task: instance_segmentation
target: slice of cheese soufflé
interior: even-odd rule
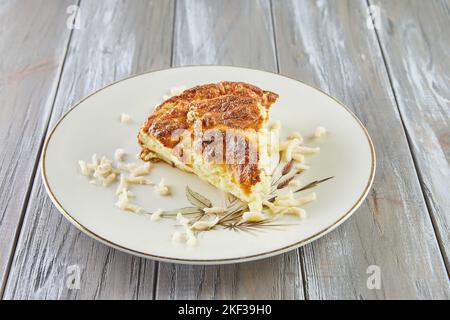
[[[272,156],[275,152],[271,146],[268,124],[270,106],[277,100],[278,95],[243,82],[222,82],[214,84],[207,84],[194,87],[166,100],[156,108],[138,132],[138,140],[141,146],[140,158],[145,161],[164,161],[183,170],[193,173],[221,190],[232,194],[249,205],[250,211],[260,211],[263,198],[270,192],[271,176],[273,169]]]

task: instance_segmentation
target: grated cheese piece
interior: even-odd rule
[[[175,231],[172,236],[172,241],[178,243],[183,242],[185,239],[185,235],[180,232],[176,231]]]
[[[123,124],[127,124],[131,122],[131,118],[130,115],[126,114],[127,113],[122,113],[120,119],[121,123]]]
[[[126,176],[123,174],[121,174],[120,177],[119,184],[116,190],[116,194],[119,195],[123,192],[126,192],[128,187],[128,182]]]
[[[151,165],[151,163],[149,162],[147,162],[142,165],[135,168],[131,173],[131,175],[135,177],[147,175],[150,173]]]
[[[320,126],[319,126],[315,129],[314,133],[314,137],[316,138],[320,138],[323,137],[326,133],[326,129],[324,127]]]
[[[158,210],[154,212],[151,216],[151,221],[155,222],[156,221],[160,220],[161,217],[163,213],[163,210],[162,209],[158,209]]]
[[[219,219],[217,216],[213,221],[199,221],[194,223],[191,227],[192,230],[201,231],[209,230],[210,229],[216,225],[218,223]]]
[[[296,146],[294,150],[299,153],[304,154],[318,154],[320,152],[320,148],[318,147],[312,147],[300,146]]]
[[[190,237],[188,237],[187,244],[188,246],[192,247],[197,245],[197,238],[194,236]]]
[[[120,149],[116,149],[114,156],[116,161],[121,162],[123,162],[126,156],[126,152],[123,149],[119,148]]]
[[[189,228],[189,219],[185,218],[180,211],[179,213],[178,211],[177,216],[177,221],[183,226]]]
[[[119,198],[115,204],[120,210],[126,211],[130,211],[135,213],[139,213],[143,210],[142,209],[141,207],[131,203],[129,201],[128,193],[126,192],[122,192],[119,196]]]
[[[303,154],[296,152],[295,151],[292,155],[292,159],[295,161],[302,163],[306,162],[305,161],[305,156]]]
[[[314,192],[309,195],[298,199],[282,199],[276,198],[274,203],[276,206],[289,207],[298,207],[304,205],[313,201],[316,200],[317,197],[315,192]]]
[[[299,143],[303,143],[304,140],[302,135],[299,132],[295,131],[291,133],[290,133],[288,137],[288,139],[297,139],[301,142]]]
[[[289,190],[286,194],[277,196],[275,199],[275,201],[280,200],[294,200],[293,190]]]
[[[148,185],[154,184],[151,181],[142,177],[138,177],[130,176],[126,178],[128,183],[131,184]]]
[[[91,174],[91,170],[87,165],[85,161],[81,160],[78,161],[78,162],[80,169],[82,175],[85,176],[90,176]]]
[[[97,166],[101,163],[99,162],[97,154],[93,154],[91,159],[92,165]]]
[[[299,180],[298,179],[295,179],[291,180],[288,184],[288,186],[293,187],[300,187],[300,185],[301,185]]]
[[[293,139],[289,141],[285,151],[284,153],[284,157],[287,162],[288,162],[292,160],[292,155],[294,151],[295,148],[300,147],[300,140],[298,139]]]
[[[288,208],[286,214],[291,214],[296,216],[302,219],[306,217],[306,211],[304,209],[296,207],[290,207],[292,208]]]
[[[271,202],[266,200],[267,201],[263,201],[263,205],[264,205],[269,208],[270,211],[275,214],[278,212],[278,208]]]
[[[243,221],[248,222],[257,222],[261,221],[265,219],[264,215],[260,212],[248,211],[250,212],[245,212],[242,217]]]
[[[309,166],[302,163],[296,163],[295,166],[296,170],[299,171],[309,170],[310,168]]]
[[[301,206],[316,200],[317,198],[317,196],[315,192],[313,192],[307,196],[301,198],[296,201],[298,201],[298,205]]]
[[[94,178],[90,180],[90,183],[99,185],[108,186],[114,182],[115,182],[117,176],[112,165],[112,161],[103,156],[100,161],[95,153],[91,160],[92,162],[88,164],[81,160],[78,162],[81,170],[81,174],[88,177]]]
[[[161,178],[161,180],[157,186],[155,186],[155,192],[162,196],[168,196],[170,193],[169,187],[165,185],[165,182],[164,178]]]
[[[177,220],[185,229],[187,241],[187,245],[190,246],[195,246],[197,242],[197,240],[194,233],[191,229],[189,225],[189,219],[185,218],[180,211],[177,215]]]
[[[114,173],[109,174],[105,179],[104,177],[103,183],[102,181],[103,186],[107,187],[113,183],[116,179],[116,174]]]

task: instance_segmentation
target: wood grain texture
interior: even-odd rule
[[[367,27],[367,3],[363,1],[273,1],[273,6],[280,72],[317,86],[341,100],[353,110],[367,127],[374,141],[378,157],[378,168],[374,186],[366,202],[351,219],[327,236],[301,249],[301,256],[304,266],[307,297],[311,299],[336,299],[449,298],[449,284],[447,275],[424,199],[398,111],[378,44],[375,32]],[[366,271],[369,265],[376,265],[380,267],[382,284],[380,290],[369,290],[366,284],[368,275]]]
[[[109,299],[113,298],[126,299],[151,299],[153,295],[153,271],[154,265],[152,261],[138,258],[107,247],[81,233],[66,220],[51,203],[38,174],[35,180],[18,245],[5,291],[5,299],[21,298],[26,299]],[[52,126],[68,108],[78,100],[109,83],[140,72],[170,66],[174,6],[172,1],[155,1],[139,0],[127,1],[109,0],[107,1],[82,1],[80,9],[81,17],[81,29],[74,31],[51,120]],[[80,290],[70,290],[66,285],[70,271],[69,266],[77,265],[81,272]]]
[[[0,143],[1,147],[0,158],[0,225],[0,296],[5,282],[9,263],[15,246],[17,231],[20,227],[24,204],[27,200],[30,182],[34,174],[35,164],[50,115],[70,32],[66,27],[66,8],[71,2],[67,0],[53,3],[43,0],[28,0],[26,1],[5,1],[0,3],[0,106]]]
[[[197,64],[229,64],[252,67],[276,72],[276,61],[269,1],[217,1],[204,0],[200,1],[177,1],[175,38],[174,43],[174,65]],[[230,298],[241,299],[303,299],[303,291],[298,252],[294,251],[287,254],[260,261],[235,265],[213,266],[191,266],[160,263],[156,295],[157,299],[226,299]]]
[[[447,273],[450,268],[450,198],[448,194],[450,190],[450,75],[450,1],[417,1],[413,3],[406,1],[376,1],[369,2],[380,8],[380,28],[376,30],[383,50],[398,104],[420,176],[419,177],[447,267]]]

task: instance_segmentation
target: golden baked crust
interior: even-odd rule
[[[278,95],[243,82],[222,82],[215,84],[205,84],[186,90],[182,94],[172,97],[156,107],[154,112],[147,120],[141,129],[138,139],[142,147],[141,157],[144,161],[157,157],[156,150],[149,149],[142,140],[141,135],[146,135],[160,142],[164,147],[173,148],[180,143],[181,135],[176,133],[176,130],[187,130],[193,138],[195,130],[200,126],[202,131],[213,129],[223,137],[223,148],[224,152],[221,158],[222,162],[217,160],[217,155],[208,153],[208,145],[211,141],[206,140],[202,141],[200,150],[195,150],[202,154],[206,161],[223,165],[239,184],[244,193],[249,194],[253,186],[259,182],[261,173],[258,167],[258,141],[252,134],[261,129],[266,120],[267,112],[278,97]],[[245,155],[244,160],[237,163],[228,163],[226,159],[227,153],[232,153],[242,151]],[[230,143],[227,138],[227,134],[230,130],[242,138],[243,143],[237,144]],[[256,158],[250,159],[253,154]]]
[[[173,131],[180,129],[187,129],[193,124],[187,122],[187,114],[192,107],[203,113],[205,121],[204,125],[210,124],[209,128],[216,124],[222,124],[231,128],[246,129],[259,129],[263,121],[259,116],[259,112],[256,107],[258,102],[263,106],[269,109],[272,103],[276,101],[278,95],[269,91],[264,91],[257,87],[243,82],[222,82],[215,84],[209,84],[197,86],[190,89],[186,90],[181,94],[173,97],[165,101],[160,105],[156,107],[154,112],[147,120],[142,129],[142,131],[149,134],[158,140],[165,146],[171,148],[175,146],[179,141],[178,139],[172,139]]]

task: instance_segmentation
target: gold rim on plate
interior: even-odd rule
[[[242,262],[253,260],[266,258],[298,248],[322,236],[331,231],[344,222],[360,206],[366,197],[373,183],[375,174],[376,162],[376,158],[374,146],[366,128],[351,110],[335,98],[320,89],[295,79],[275,73],[243,67],[220,65],[209,66],[207,65],[191,65],[165,69],[155,70],[134,75],[112,83],[98,90],[79,101],[62,116],[54,126],[48,135],[45,141],[41,159],[41,172],[44,185],[50,198],[59,211],[74,225],[80,230],[95,239],[116,249],[139,256],[165,262],[170,262],[190,264],[218,264]],[[157,72],[174,69],[187,68],[190,67],[214,67],[237,68],[267,73],[293,80],[318,91],[332,99],[352,116],[360,126],[365,134],[370,147],[371,155],[371,170],[367,184],[363,192],[353,206],[331,225],[326,228],[307,238],[295,243],[281,248],[266,252],[252,255],[234,258],[216,259],[185,259],[160,256],[151,254],[128,248],[116,243],[101,236],[90,230],[79,222],[66,211],[62,205],[57,199],[52,190],[47,179],[45,163],[46,153],[48,145],[55,131],[65,118],[69,114],[77,107],[86,100],[92,96],[109,87],[124,81]]]

